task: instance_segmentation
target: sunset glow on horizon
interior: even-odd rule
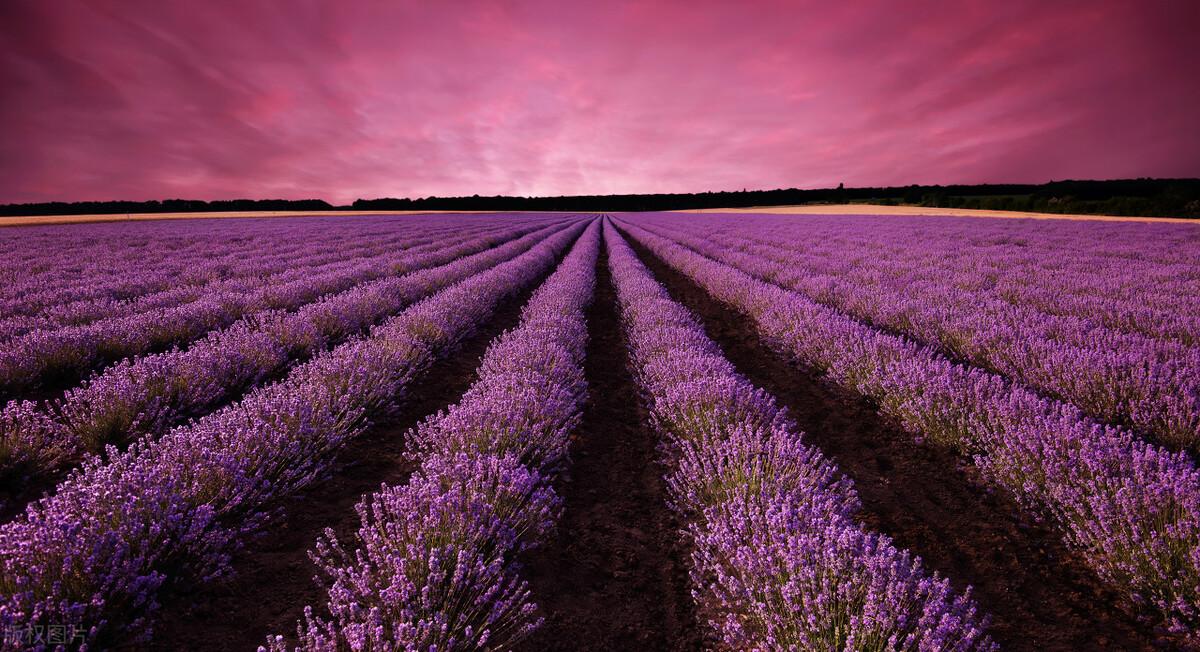
[[[16,2],[0,3],[0,202],[183,198],[321,198],[336,203],[381,196],[528,195],[687,192],[770,188],[1046,181],[1057,178],[1200,177],[1200,50],[1194,42],[1200,22],[1200,3],[1181,1],[747,3],[369,2]]]

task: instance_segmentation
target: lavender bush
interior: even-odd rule
[[[1167,265],[1148,260],[1155,247],[1171,246],[1177,230],[1144,227],[1135,234],[1139,244],[1126,255],[1094,224],[1026,227],[1019,245],[994,236],[976,220],[956,231],[940,225],[935,237],[908,237],[921,223],[889,221],[841,224],[819,238],[810,231],[823,225],[806,219],[804,229],[762,222],[717,234],[703,233],[704,227],[663,217],[647,224],[689,246],[704,247],[719,261],[834,308],[874,326],[901,332],[923,343],[933,344],[949,355],[1012,378],[1036,390],[1073,403],[1093,417],[1133,427],[1171,446],[1200,448],[1200,319],[1200,277],[1195,266],[1173,257]],[[1042,240],[1071,252],[1069,267]],[[1180,237],[1179,248],[1200,256],[1200,248]],[[1147,304],[1162,306],[1146,317]],[[1130,225],[1121,225],[1128,240]]]
[[[550,226],[519,238],[523,230],[505,231],[495,236],[470,239],[457,246],[447,242],[436,252],[393,261],[393,267],[417,270],[401,276],[386,278],[313,302],[292,313],[267,313],[212,333],[189,349],[122,362],[39,410],[31,410],[28,404],[13,402],[0,415],[0,475],[11,483],[55,475],[60,469],[78,463],[84,453],[101,453],[108,444],[123,445],[139,437],[159,434],[187,418],[201,415],[298,360],[302,360],[356,333],[416,300],[523,252],[560,226]],[[477,251],[488,244],[508,239],[499,247]],[[457,256],[451,263],[428,267]]]
[[[100,364],[191,341],[211,330],[229,325],[242,317],[273,309],[295,309],[328,293],[345,291],[365,281],[392,275],[397,264],[402,267],[412,259],[401,253],[381,262],[377,260],[339,262],[331,270],[317,276],[301,275],[288,284],[271,283],[247,293],[233,291],[208,294],[195,301],[171,308],[102,320],[79,326],[69,326],[26,334],[0,346],[0,393],[11,394],[35,387],[49,378],[71,380]],[[429,246],[433,257],[443,263],[454,260],[444,254],[440,242]],[[478,248],[487,247],[489,240],[475,243]]]
[[[984,631],[988,619],[979,615],[968,594],[954,595],[947,580],[927,573],[907,552],[895,549],[886,537],[864,531],[851,518],[860,506],[852,486],[820,452],[803,444],[795,426],[772,398],[738,374],[687,309],[672,301],[610,225],[604,232],[636,380],[647,397],[653,426],[663,436],[673,505],[688,522],[686,533],[692,545],[693,594],[706,619],[730,649],[990,650],[996,648]]]
[[[876,400],[880,408],[916,436],[951,447],[970,457],[989,481],[1011,493],[1031,513],[1056,525],[1064,538],[1103,579],[1149,609],[1172,631],[1195,639],[1200,633],[1200,473],[1184,453],[1171,453],[1144,442],[1128,431],[1094,422],[1072,405],[1042,397],[1004,378],[947,360],[935,351],[896,335],[880,332],[802,296],[764,282],[686,247],[626,223],[627,229],[671,266],[690,276],[714,296],[747,315],[762,337],[783,355],[826,372],[830,379]]]
[[[306,260],[313,264],[335,263],[354,255],[365,257],[387,253],[410,242],[419,242],[430,236],[449,236],[464,230],[477,230],[482,234],[495,227],[474,215],[441,215],[433,216],[351,216],[331,220],[319,217],[282,220],[257,220],[107,223],[60,226],[32,226],[0,232],[0,316],[50,316],[79,302],[96,301],[103,307],[120,307],[165,291],[194,291],[224,280],[260,275],[280,262]],[[539,215],[514,214],[500,217],[508,226],[547,224],[556,218]]]
[[[165,277],[158,267],[146,269],[144,259],[122,269],[119,282],[109,269],[90,279],[89,296],[64,301],[43,289],[8,301],[9,310],[0,321],[0,343],[34,330],[46,330],[62,326],[81,326],[95,321],[171,308],[195,301],[209,294],[228,291],[248,293],[267,286],[288,283],[303,276],[313,276],[353,261],[373,259],[382,264],[399,248],[407,250],[428,245],[453,234],[448,228],[417,230],[410,227],[372,233],[375,237],[368,240],[328,237],[305,237],[291,244],[273,243],[266,245],[253,238],[247,244],[211,243],[201,250],[207,257],[180,255],[189,267],[179,268],[179,261],[153,256],[154,261],[176,272],[173,278]],[[255,244],[264,245],[265,251],[249,249]]]
[[[592,299],[599,244],[599,221],[593,221],[578,243],[523,309],[521,325],[497,338],[483,358],[478,379],[455,406],[424,421],[406,436],[410,454],[421,466],[407,485],[383,488],[357,505],[361,524],[351,553],[328,531],[311,557],[330,579],[327,619],[308,607],[297,629],[299,650],[453,650],[508,649],[542,623],[513,557],[543,541],[560,512],[560,501],[548,483],[566,464],[569,435],[579,420],[586,389],[581,366],[588,342],[584,313]],[[263,649],[279,652],[290,649],[284,636],[272,635]]]
[[[312,560],[332,579],[328,604],[332,620],[315,618],[311,607],[306,608],[306,627],[299,632],[300,649],[316,650],[345,649],[469,650],[506,648],[540,624],[528,590],[510,561],[524,537],[548,531],[558,509],[558,500],[539,477],[511,457],[461,456],[431,458],[405,486],[384,488],[356,506],[361,520],[353,554],[344,549],[330,530],[317,544]],[[282,637],[276,636],[268,640],[270,650],[287,650]]]
[[[230,572],[229,556],[248,537],[259,533],[272,515],[267,505],[310,484],[326,471],[335,451],[369,426],[371,418],[390,412],[414,380],[436,359],[447,354],[506,298],[541,277],[584,227],[578,221],[516,258],[444,289],[370,331],[372,336],[343,344],[294,369],[284,381],[252,391],[244,400],[170,432],[156,441],[139,442],[107,463],[87,462],[59,486],[57,493],[30,506],[17,520],[0,527],[0,625],[17,627],[51,623],[78,625],[87,631],[87,642],[99,646],[146,635],[159,589],[167,581],[205,581]]]

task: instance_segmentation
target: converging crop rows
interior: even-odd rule
[[[0,621],[3,649],[523,650],[692,649],[767,650],[995,650],[1198,648],[1200,636],[1200,230],[1184,225],[953,218],[662,213],[616,215],[502,214],[207,220],[29,227],[0,233]]]

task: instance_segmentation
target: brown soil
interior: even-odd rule
[[[1007,379],[1023,389],[1044,399],[1066,403],[1071,403],[1071,399],[1048,389],[1027,384],[1008,373],[989,364],[960,355],[954,351],[946,348],[938,341],[918,337],[911,333],[891,325],[878,323],[869,316],[858,315],[847,312],[836,302],[816,299],[810,296],[804,295],[806,299],[843,314],[867,327],[929,348],[953,363],[968,367],[973,367]],[[1075,406],[1091,419],[1098,423],[1116,426],[1130,431],[1149,443],[1172,452],[1183,452],[1195,463],[1200,464],[1200,441],[1184,445],[1178,442],[1165,440],[1158,435],[1139,427],[1126,417],[1108,418]],[[758,274],[742,270],[746,274],[764,283],[773,284],[771,280]],[[785,286],[775,283],[786,290],[791,290]]]
[[[10,521],[23,512],[30,503],[54,491],[72,469],[78,467],[79,461],[75,461],[48,475],[43,468],[17,468],[0,475],[0,524]],[[291,358],[286,365],[267,374],[256,382],[231,389],[224,400],[208,406],[201,411],[182,415],[177,419],[177,423],[182,423],[188,418],[198,418],[218,410],[232,403],[256,387],[266,385],[286,377],[293,367],[310,359],[318,352],[311,355],[302,355]],[[48,402],[62,398],[66,391],[76,386],[80,379],[93,372],[89,371],[82,376],[66,378],[53,381],[48,385],[19,396],[16,399]],[[322,350],[331,349],[355,336],[365,333],[365,328],[351,335],[332,338]],[[129,441],[105,441],[109,445],[123,451],[133,442]],[[102,365],[93,371],[101,374],[105,365]],[[103,458],[108,458],[104,450],[96,453]],[[0,396],[0,405],[11,399]],[[375,323],[382,323],[387,318],[380,318]]]
[[[558,487],[566,505],[556,540],[528,556],[526,574],[547,622],[521,649],[574,651],[647,650],[694,650],[703,647],[701,629],[696,623],[678,522],[666,506],[667,495],[658,459],[655,435],[644,427],[636,390],[626,364],[626,348],[618,320],[616,299],[604,255],[599,263],[596,301],[588,314],[589,346],[585,370],[590,392],[572,454],[569,476]]]
[[[393,485],[406,482],[414,466],[404,458],[404,433],[428,415],[455,403],[475,380],[477,363],[494,337],[518,323],[521,310],[537,283],[503,304],[487,325],[466,340],[457,352],[436,363],[410,393],[399,415],[351,442],[338,456],[329,478],[312,486],[304,495],[285,502],[283,516],[268,527],[267,532],[234,560],[235,575],[224,583],[187,593],[182,590],[164,598],[161,616],[155,626],[152,648],[182,652],[188,650],[253,650],[270,635],[281,634],[294,640],[298,621],[303,619],[303,607],[310,604],[318,614],[324,612],[327,596],[325,585],[317,581],[320,572],[307,555],[324,529],[332,528],[342,542],[351,542],[360,522],[354,508],[364,495],[377,491],[381,484]]]
[[[0,474],[0,525],[14,519],[26,510],[27,506],[37,500],[53,493],[69,474],[82,463],[82,459],[76,459],[51,472],[42,467],[21,468],[13,469],[7,474]],[[256,387],[269,384],[284,378],[294,365],[304,362],[313,356],[293,357],[287,365],[266,375],[256,383],[248,384],[232,389],[226,399],[195,413],[181,416],[175,423],[183,423],[189,418],[198,418],[221,409],[237,400]],[[43,389],[35,396],[21,399],[48,403],[63,396],[74,385],[67,383],[53,390]],[[108,440],[103,443],[120,451],[126,450],[134,441],[125,440]],[[105,460],[109,460],[108,449],[92,453]],[[349,338],[340,338],[330,342],[329,349]]]
[[[161,344],[150,347],[135,356],[101,356],[99,360],[87,368],[48,371],[37,377],[34,383],[24,388],[16,388],[0,391],[0,404],[6,404],[13,401],[47,402],[62,398],[67,391],[78,386],[95,374],[101,373],[110,366],[123,359],[164,353],[177,346],[184,347],[200,338],[195,338],[171,344]]]
[[[861,395],[847,393],[819,379],[813,370],[795,368],[769,352],[745,318],[669,267],[629,237],[639,255],[674,297],[699,315],[707,331],[743,375],[776,396],[794,418],[807,440],[824,452],[853,480],[864,505],[860,518],[866,527],[890,535],[898,546],[920,555],[926,567],[950,578],[959,591],[969,584],[981,609],[993,616],[990,633],[1005,650],[1141,650],[1169,645],[1132,617],[1129,603],[1101,584],[1050,528],[1030,522],[1008,497],[988,491],[972,466],[947,450],[915,443],[911,436],[890,424]]]

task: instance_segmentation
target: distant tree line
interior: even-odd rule
[[[1142,179],[1090,181],[1086,180],[1055,181],[1043,184],[916,185],[909,186],[814,189],[786,189],[721,192],[540,197],[491,196],[357,199],[351,206],[333,206],[321,200],[228,200],[221,201],[173,200],[141,202],[60,202],[0,205],[0,215],[42,215],[65,214],[232,211],[321,211],[351,208],[357,210],[509,210],[591,212],[646,211],[807,204],[864,203],[1060,213],[1106,214],[1134,216],[1170,216],[1200,218],[1200,179]]]
[[[226,211],[323,211],[336,209],[324,200],[314,199],[296,200],[266,199],[262,200],[242,199],[205,201],[201,200],[169,199],[144,201],[97,201],[8,204],[0,205],[0,215],[10,216],[27,215],[67,215],[90,214],[159,213],[211,212]]]

